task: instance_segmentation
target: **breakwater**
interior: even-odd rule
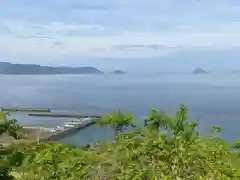
[[[96,117],[95,119],[87,119],[83,120],[80,124],[76,125],[73,127],[72,127],[59,131],[56,132],[47,137],[42,138],[38,141],[40,142],[55,141],[70,135],[75,133],[79,130],[87,127],[96,123],[97,121]]]
[[[28,116],[32,116],[47,117],[59,117],[63,118],[61,117],[68,118],[101,118],[101,116],[95,115],[80,115],[68,114],[52,113],[29,113]]]
[[[2,107],[1,109],[0,107],[1,111],[12,112],[40,112],[38,113],[43,112],[43,113],[46,112],[44,113],[51,112],[51,110],[49,109],[41,109],[37,108],[39,109],[35,108],[37,109],[33,108],[6,108]]]

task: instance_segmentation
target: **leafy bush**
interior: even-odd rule
[[[0,146],[0,179],[9,180],[13,179],[13,175],[12,177],[9,173],[11,171],[11,167],[17,164],[16,157],[20,157],[19,154],[20,153],[14,153],[9,149],[5,148],[2,146]],[[19,125],[15,119],[9,120],[7,118],[6,112],[0,111],[0,135],[7,133],[7,134],[15,139],[19,139],[21,136],[23,128]]]
[[[125,127],[133,126],[133,117],[119,113],[110,114],[104,117],[100,122],[101,125],[109,125],[116,131],[115,135],[116,137],[114,142],[104,142],[93,144],[83,148],[51,142],[50,143],[34,144],[30,146],[24,146],[10,147],[11,152],[18,153],[15,158],[22,164],[13,170],[21,175],[20,179],[39,180],[43,179],[76,180],[80,179],[103,180],[107,179],[112,180],[143,180],[159,179],[166,180],[240,180],[240,161],[238,152],[233,152],[231,148],[227,143],[213,135],[204,138],[200,137],[200,133],[195,130],[199,122],[191,122],[187,121],[188,111],[184,106],[181,106],[175,117],[169,117],[163,112],[159,112],[153,109],[145,121],[145,127],[141,129],[135,129],[130,132],[124,132]],[[215,131],[220,131],[218,127],[214,127]],[[236,143],[236,147],[240,146]]]

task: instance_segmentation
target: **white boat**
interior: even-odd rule
[[[64,123],[64,127],[69,127],[67,128],[71,127],[75,127],[75,125],[71,123]]]
[[[89,117],[87,118],[82,119],[82,121],[89,121],[93,119]]]
[[[57,131],[61,131],[65,129],[64,127],[58,126],[55,128],[53,128]]]
[[[57,131],[53,128],[51,128],[50,127],[49,132],[55,132]]]
[[[94,120],[95,119],[89,118],[82,118],[78,120],[75,120],[71,122],[64,123],[64,127],[69,127],[67,128],[72,127],[81,126],[85,126],[85,124],[86,124]]]
[[[65,123],[63,124],[67,125],[65,124],[72,125],[78,125],[82,123],[82,121],[74,121]]]
[[[68,124],[77,125],[81,124],[80,120],[79,122],[72,122]]]

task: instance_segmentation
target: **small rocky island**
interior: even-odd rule
[[[126,74],[126,72],[120,70],[116,70],[111,73],[113,74]]]
[[[193,70],[192,74],[206,74],[208,72],[200,68],[197,68]]]

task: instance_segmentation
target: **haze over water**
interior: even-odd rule
[[[206,74],[202,75],[184,74],[162,74],[147,76],[149,75],[114,75],[107,74],[103,75],[40,75],[30,76],[0,75],[1,86],[0,91],[0,106],[11,107],[50,108],[58,112],[71,112],[89,114],[102,114],[110,112],[119,108],[124,111],[133,113],[137,118],[144,118],[152,108],[163,109],[170,114],[174,114],[178,108],[180,104],[186,105],[189,109],[191,120],[200,120],[201,125],[198,129],[203,133],[213,125],[218,125],[224,127],[224,132],[221,136],[229,140],[238,140],[240,136],[239,126],[240,122],[240,74]],[[82,130],[78,133],[60,140],[63,142],[71,143],[79,145],[94,142],[105,139],[111,139],[112,133],[110,129],[103,129],[93,126]],[[12,116],[17,118],[23,125],[37,125],[41,124],[47,127],[53,127],[66,121],[65,119],[27,117],[26,114],[17,113]]]

